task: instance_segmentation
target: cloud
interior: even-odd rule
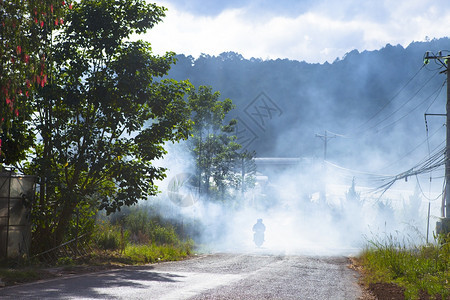
[[[226,5],[211,0],[207,6],[201,6],[199,1],[192,2],[173,0],[167,3],[163,1],[157,4],[168,7],[167,17],[146,35],[145,39],[150,41],[156,54],[171,51],[196,57],[203,53],[215,55],[228,51],[238,52],[246,58],[253,57],[267,59],[286,58],[310,62],[331,62],[354,49],[361,51],[378,49],[388,44],[400,44],[406,47],[410,42],[424,40],[426,36],[440,38],[448,35],[446,30],[450,25],[450,9],[441,1],[429,4],[423,1],[410,1],[406,3],[399,1],[365,1],[361,3],[353,0],[335,1],[305,1],[298,5],[282,6],[292,1],[280,1],[272,8],[265,0],[259,3],[251,1],[239,3],[231,1]],[[292,11],[286,12],[292,6]]]

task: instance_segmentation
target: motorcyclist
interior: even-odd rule
[[[257,219],[257,223],[255,224],[254,224],[253,228],[253,232],[260,232],[264,233],[266,228],[265,229],[265,225],[261,222],[264,220],[260,219]]]
[[[257,219],[257,223],[255,224],[254,225],[252,229],[253,229],[254,234],[253,239],[256,245],[260,248],[264,241],[264,238],[265,226],[262,222],[262,219]]]

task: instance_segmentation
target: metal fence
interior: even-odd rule
[[[2,170],[0,173],[0,260],[11,258],[19,258],[28,255],[31,242],[31,207],[34,200],[37,176],[18,175],[12,170]]]
[[[49,264],[53,264],[62,258],[66,258],[75,259],[85,256],[93,252],[93,251],[88,241],[88,235],[85,234],[78,237],[53,248],[33,256],[32,259],[38,259],[38,260]]]

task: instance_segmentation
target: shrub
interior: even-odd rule
[[[105,250],[123,250],[128,243],[128,232],[124,231],[124,229],[119,226],[115,225],[111,225],[111,224],[107,222],[102,222],[104,223],[98,224],[94,236],[94,240],[98,248]]]

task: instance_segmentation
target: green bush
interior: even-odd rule
[[[57,265],[64,265],[62,266],[74,265],[74,262],[72,258],[68,257],[59,257],[57,261]]]
[[[128,238],[129,234],[123,229],[119,226],[115,225],[112,225],[108,222],[102,222],[104,223],[98,224],[94,235],[94,240],[96,245],[99,249],[106,250],[123,250],[128,243]]]
[[[173,227],[162,227],[158,225],[155,225],[153,229],[152,234],[153,241],[160,245],[164,245],[167,244],[172,245],[176,245],[180,244],[180,241]]]

